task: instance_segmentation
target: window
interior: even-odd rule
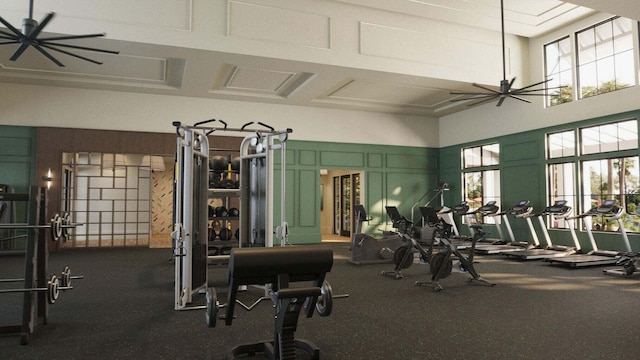
[[[471,210],[475,210],[488,201],[492,201],[500,202],[500,172],[496,168],[499,163],[499,146],[498,143],[468,148],[463,149],[463,180],[464,192],[463,196]],[[488,217],[483,219],[478,213],[478,221],[481,223],[495,223],[500,217]]]
[[[637,119],[627,121],[600,125],[581,129],[582,154],[593,154],[638,148],[638,138]]]
[[[545,68],[545,79],[548,80],[546,87],[550,89],[547,94],[546,101],[546,106],[552,106],[572,101],[573,99],[573,89],[572,85],[573,81],[572,71],[571,44],[569,36],[553,42],[544,46]]]
[[[547,137],[548,158],[552,159],[562,157],[575,156],[575,131],[571,130],[572,131],[565,131],[556,133],[548,134]]]
[[[580,98],[585,98],[617,90],[635,85],[635,78],[633,30],[633,23],[630,19],[616,17],[600,23],[576,33],[576,41],[578,65],[577,63]]]
[[[551,164],[548,167],[548,178],[549,182],[548,186],[549,192],[549,204],[553,204],[558,200],[566,200],[569,206],[572,206],[575,215],[578,211],[576,208],[577,202],[575,179],[575,166],[574,162],[569,162],[565,163]],[[564,219],[554,219],[553,222],[547,222],[550,228],[567,228],[567,225]]]
[[[549,205],[558,200],[566,200],[574,209],[575,214],[583,213],[595,206],[599,206],[605,200],[616,200],[617,204],[626,210],[623,220],[626,229],[631,232],[640,232],[640,211],[637,210],[640,205],[640,160],[637,155],[638,143],[637,118],[547,134],[547,147],[548,159],[547,164]],[[614,221],[603,223],[601,218],[593,217],[593,230],[608,231],[618,231],[618,224]],[[553,222],[550,227],[559,228],[567,226],[561,222]],[[576,147],[576,133],[581,145]],[[581,152],[576,153],[577,147]]]
[[[598,206],[605,200],[609,200],[614,199],[618,205],[626,209],[627,213],[624,218],[625,230],[637,232],[639,227],[640,219],[635,210],[636,206],[636,197],[640,189],[639,181],[638,162],[638,156],[628,157],[611,158],[596,160],[590,160],[582,162],[584,205],[585,210],[591,207]],[[602,219],[593,217],[593,225],[595,230],[612,231],[618,231],[618,223],[614,221],[603,223]],[[631,206],[627,206],[627,200],[629,197],[631,201]]]

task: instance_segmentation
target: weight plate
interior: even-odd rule
[[[71,285],[71,272],[69,266],[65,266],[61,274],[60,283],[62,287],[70,287]]]
[[[55,276],[57,275],[51,275],[48,282],[47,287],[47,299],[49,304],[54,304],[58,298],[59,296],[59,279]]]
[[[408,256],[412,254],[406,254],[411,251],[410,246],[403,245],[403,246],[398,247],[395,251],[393,259],[395,264],[398,269],[405,269],[411,266],[413,262],[413,256]]]
[[[432,279],[435,279],[436,276],[439,275],[439,279],[443,279],[447,277],[451,274],[452,268],[452,259],[448,258],[447,254],[443,252],[439,252],[432,256],[430,264],[430,270],[432,275]]]
[[[50,224],[52,240],[57,241],[61,238],[62,234],[62,219],[59,214],[56,213],[52,219]]]
[[[215,327],[217,318],[218,307],[217,296],[215,288],[207,288],[206,293],[206,312],[205,316],[208,327]]]
[[[66,212],[65,212],[62,217],[62,229],[61,227],[63,241],[66,241],[69,237],[69,231],[71,224],[71,217],[70,213]]]
[[[332,311],[332,290],[331,286],[328,281],[324,281],[321,290],[321,294],[318,298],[316,302],[316,309],[318,313],[321,317],[325,317],[330,315]]]

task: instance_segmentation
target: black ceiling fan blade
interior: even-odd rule
[[[53,12],[49,13],[45,16],[45,17],[38,25],[30,34],[23,34],[29,39],[36,39],[43,29],[53,17],[54,13]]]
[[[14,34],[0,30],[0,37],[7,38],[16,39],[16,40],[20,38],[20,37]]]
[[[496,95],[489,97],[480,101],[472,102],[474,103],[467,104],[467,106],[473,106],[480,105],[494,101],[501,96],[500,94],[496,94]]]
[[[40,41],[49,41],[70,40],[77,39],[90,38],[103,37],[107,34],[103,33],[96,33],[96,34],[74,35],[65,35],[61,36],[47,37],[39,38]]]
[[[0,42],[0,45],[11,44],[18,44],[20,43],[19,40],[12,40],[8,41],[4,41]]]
[[[517,95],[547,95],[543,93],[538,94],[534,92],[536,92],[552,90],[560,89],[569,87],[567,85],[563,85],[561,86],[549,87],[537,89],[531,89],[522,91],[522,90],[513,91],[512,93],[516,94]]]
[[[548,79],[546,80],[532,84],[529,85],[519,89],[513,90],[516,91],[520,91],[532,88],[533,87],[540,85],[545,84],[553,79]]]
[[[481,99],[492,98],[499,96],[499,94],[488,94],[482,95],[476,94],[476,95],[469,97],[458,98],[449,100],[451,102],[470,101]]]
[[[492,92],[493,93],[500,94],[502,93],[498,90],[493,89],[482,85],[481,84],[473,83],[472,85],[479,88]]]
[[[17,29],[1,17],[0,18],[0,23],[1,23],[10,30],[17,36],[22,36],[22,35],[21,31]]]
[[[41,39],[39,39],[39,43],[44,46],[44,45],[55,46],[64,47],[82,50],[90,51],[107,53],[112,54],[119,54],[119,51],[115,51],[103,49],[80,46],[68,44],[57,43],[53,43],[49,41],[45,41]]]
[[[482,95],[492,95],[490,96],[496,95],[495,93],[477,92],[463,92],[451,91],[450,94],[453,95],[465,95],[469,96]]]
[[[27,43],[22,43],[22,44],[14,53],[10,58],[11,61],[16,61],[24,52],[30,45]]]
[[[532,102],[528,100],[518,96],[512,95],[510,97],[527,103],[531,103]]]
[[[60,49],[54,48],[56,47],[51,46],[51,44],[40,44],[40,46],[47,48],[51,50],[55,51],[74,57],[96,64],[100,65],[104,63],[76,54]]]
[[[38,51],[44,55],[46,57],[57,65],[61,67],[64,67],[64,65],[40,46],[41,45],[35,44],[32,46]]]
[[[506,98],[506,96],[501,96],[497,104],[496,103],[496,107],[500,107]]]

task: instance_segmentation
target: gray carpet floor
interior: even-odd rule
[[[414,286],[415,281],[428,279],[428,265],[414,264],[404,271],[405,278],[397,280],[382,276],[380,271],[393,269],[392,264],[357,266],[347,263],[350,243],[332,242],[335,257],[333,269],[328,275],[334,295],[349,294],[347,298],[335,299],[331,317],[300,318],[296,337],[312,341],[319,347],[322,359],[631,359],[640,355],[640,278],[618,278],[602,274],[603,267],[569,269],[552,266],[541,261],[521,262],[499,256],[477,256],[476,268],[481,275],[498,284],[493,288],[470,282],[467,273],[454,273],[441,282],[445,290],[436,293],[429,287]],[[21,347],[19,336],[0,336],[0,359],[225,359],[235,345],[273,338],[273,309],[270,301],[264,301],[249,313],[236,306],[236,318],[230,327],[220,321],[215,329],[206,327],[204,310],[174,311],[173,306],[173,266],[168,262],[172,251],[161,249],[99,249],[95,250],[69,250],[52,253],[48,262],[50,271],[58,273],[68,264],[75,275],[84,274],[84,280],[73,280],[74,289],[61,294],[57,302],[51,306],[48,325],[38,326],[29,345]],[[17,294],[0,294],[0,326],[17,323],[20,319],[21,296]],[[23,259],[19,257],[0,257],[0,278],[20,277],[23,272]],[[209,279],[225,303],[227,271],[225,267],[210,268]],[[243,302],[251,303],[262,295],[261,290],[251,289],[238,295]]]

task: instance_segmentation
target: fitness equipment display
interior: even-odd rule
[[[59,296],[59,291],[72,289],[70,279],[82,277],[72,277],[69,267],[65,267],[59,279],[56,275],[48,275],[48,251],[47,234],[51,234],[52,238],[65,234],[64,227],[78,224],[62,225],[70,220],[68,216],[57,216],[50,224],[46,224],[49,220],[47,214],[47,189],[31,186],[28,194],[4,193],[1,196],[4,201],[22,201],[27,202],[27,222],[23,224],[4,224],[16,229],[26,229],[26,240],[24,277],[20,279],[3,279],[1,283],[14,282],[23,282],[23,288],[1,289],[0,293],[23,293],[22,318],[21,324],[0,326],[0,334],[19,334],[21,345],[27,345],[30,341],[36,327],[39,323],[47,324],[49,305],[55,303]]]
[[[229,260],[229,287],[226,305],[220,305],[215,288],[207,288],[206,293],[207,304],[205,319],[209,327],[215,327],[218,318],[223,319],[228,326],[232,325],[237,294],[241,286],[269,284],[269,297],[273,303],[275,311],[275,330],[273,339],[250,344],[238,345],[231,350],[230,359],[245,355],[253,356],[257,353],[265,353],[267,358],[282,360],[296,359],[296,349],[304,351],[312,359],[320,359],[320,349],[309,341],[294,338],[300,313],[304,311],[305,316],[310,319],[315,311],[322,317],[331,315],[333,305],[333,298],[331,286],[325,279],[333,264],[333,250],[324,246],[309,246],[299,247],[252,248],[237,248],[232,250]],[[289,286],[296,282],[306,282],[305,286]],[[220,308],[227,306],[225,314],[219,315]]]
[[[445,237],[441,238],[443,249],[432,255],[429,261],[431,274],[431,280],[426,282],[422,281],[416,281],[415,285],[426,285],[433,286],[434,291],[438,292],[444,289],[439,281],[449,276],[453,269],[453,261],[452,256],[456,257],[459,263],[459,268],[464,272],[468,272],[471,276],[471,281],[476,281],[489,286],[497,285],[485,279],[478,274],[474,267],[474,252],[477,241],[486,235],[481,225],[474,224],[470,225],[474,231],[473,240],[466,256],[461,253],[454,243],[452,243]],[[439,219],[437,214],[433,208],[427,207],[424,208],[425,216],[437,228],[436,233],[443,230],[443,222]]]
[[[555,265],[567,266],[573,268],[608,265],[616,264],[621,257],[620,251],[603,250],[599,249],[593,235],[592,228],[592,216],[602,216],[603,222],[614,220],[618,222],[625,248],[628,253],[632,252],[625,228],[621,218],[623,213],[623,209],[615,205],[615,200],[605,200],[601,205],[592,208],[588,211],[575,218],[582,218],[592,247],[592,250],[585,254],[575,254],[564,257],[544,259],[545,261]]]
[[[208,255],[208,244],[209,236],[208,201],[209,197],[224,196],[230,193],[240,198],[240,205],[238,209],[239,234],[239,246],[273,246],[274,166],[274,152],[279,149],[281,174],[280,181],[281,187],[280,191],[281,221],[275,232],[282,245],[287,244],[288,228],[285,217],[286,141],[291,129],[277,131],[268,125],[258,122],[259,127],[251,129],[252,121],[239,128],[230,128],[225,121],[212,119],[199,122],[191,126],[184,126],[179,122],[172,123],[176,129],[176,173],[174,179],[174,207],[172,239],[175,264],[175,285],[174,308],[178,310],[203,308],[199,306],[192,306],[193,296],[207,287],[207,265],[211,257],[221,260],[229,260],[230,246],[221,247],[215,255]],[[228,169],[239,168],[239,188],[210,189],[210,168],[218,168],[223,160],[210,158],[209,135],[216,131],[251,134],[243,139],[240,150],[241,160],[225,160]],[[207,125],[218,120],[224,126],[212,127]],[[232,234],[232,229],[226,228],[226,239]]]
[[[364,206],[360,204],[353,205],[354,219],[356,223],[353,235],[351,241],[351,257],[347,262],[357,265],[392,262],[394,257],[395,250],[402,245],[403,239],[394,232],[383,232],[383,238],[379,239],[367,234],[362,233],[362,223],[371,220],[367,216]]]
[[[516,241],[511,224],[509,219],[509,215],[519,218],[526,217],[533,211],[533,207],[530,206],[529,200],[521,200],[510,208],[500,213],[495,214],[501,216],[509,235],[510,241],[504,245],[498,244],[488,245],[484,244],[476,246],[475,252],[482,254],[497,254],[515,251],[519,251],[523,249],[528,249],[533,247],[532,243],[521,241]]]
[[[573,254],[579,251],[581,247],[576,235],[572,220],[569,216],[573,209],[567,205],[567,201],[563,200],[557,200],[553,205],[549,206],[539,213],[531,215],[537,217],[548,246],[543,247],[539,246],[534,248],[517,251],[505,252],[506,256],[523,260],[532,260],[556,257],[561,257]],[[549,215],[554,219],[566,219],[574,243],[573,247],[558,245],[553,244],[543,218]]]

